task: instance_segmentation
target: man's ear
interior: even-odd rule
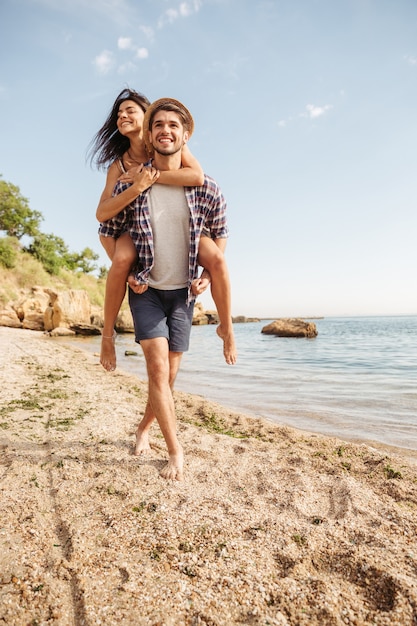
[[[184,132],[183,141],[184,145],[188,142],[189,138],[189,132],[187,131]]]

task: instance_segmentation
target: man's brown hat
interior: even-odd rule
[[[187,129],[189,137],[191,136],[194,130],[194,121],[192,116],[188,109],[180,102],[172,98],[160,98],[151,104],[146,111],[143,120],[143,139],[147,150],[150,155],[153,154],[153,147],[149,141],[150,121],[152,115],[156,109],[162,109],[163,111],[165,105],[172,106],[179,109],[187,121]]]

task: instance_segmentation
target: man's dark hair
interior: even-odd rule
[[[171,102],[162,102],[153,108],[149,120],[149,130],[151,130],[154,118],[156,114],[160,111],[168,111],[175,112],[180,118],[185,130],[190,131],[191,127],[191,122],[188,116],[184,110],[179,106]]]

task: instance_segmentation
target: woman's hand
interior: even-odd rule
[[[138,193],[141,193],[148,188],[158,180],[160,172],[155,168],[151,166],[144,166],[143,164],[129,169],[126,173],[121,175],[118,179],[121,182],[126,183],[130,183],[134,186]]]

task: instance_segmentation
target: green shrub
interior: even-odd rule
[[[15,267],[17,262],[17,250],[18,244],[17,240],[13,237],[5,237],[0,239],[0,264],[7,269],[11,269]]]

